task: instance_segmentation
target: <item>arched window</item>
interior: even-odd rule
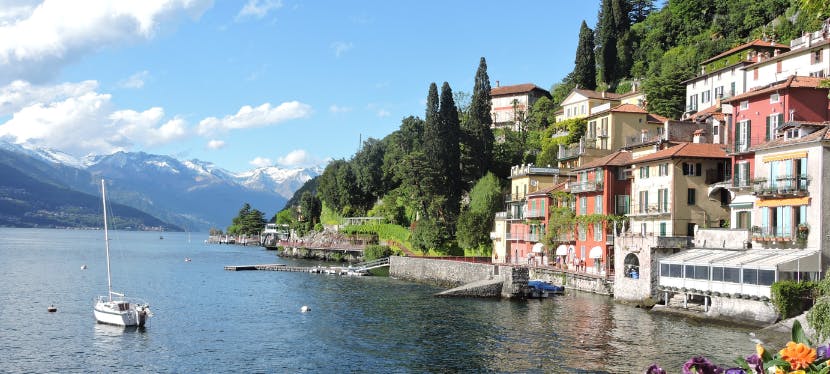
[[[639,267],[639,259],[634,253],[630,253],[625,256],[624,262],[624,276],[630,278],[639,279],[640,268]]]

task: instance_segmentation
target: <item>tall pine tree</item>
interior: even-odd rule
[[[456,220],[460,210],[461,184],[460,150],[459,145],[461,131],[458,110],[455,104],[451,88],[448,83],[444,82],[441,90],[439,114],[440,120],[440,128],[441,168],[445,174],[445,204],[441,212],[447,229],[454,230]]]
[[[422,151],[420,160],[411,160],[422,167],[418,176],[423,179],[419,184],[421,193],[425,202],[436,201],[443,196],[442,192],[444,184],[444,172],[442,158],[443,147],[442,142],[442,126],[438,108],[440,104],[437,86],[433,81],[429,87],[422,137]],[[432,205],[423,207],[423,218],[434,219],[439,215],[439,208]]]
[[[615,67],[617,55],[617,40],[616,27],[612,7],[612,0],[602,0],[599,13],[597,26],[595,30],[596,32],[595,42],[598,48],[598,55],[597,57],[601,80],[606,83],[614,82],[615,78]]]
[[[596,63],[594,51],[594,36],[593,31],[589,28],[583,19],[580,29],[579,38],[575,59],[575,66],[573,72],[573,78],[578,87],[592,90],[596,90]]]
[[[485,57],[481,57],[479,66],[475,76],[474,87],[467,118],[462,122],[461,147],[462,183],[465,188],[469,188],[490,169],[493,151],[494,137],[491,127],[492,123],[491,110],[491,89]]]

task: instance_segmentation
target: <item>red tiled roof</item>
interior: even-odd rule
[[[679,145],[669,148],[661,150],[655,153],[643,156],[632,161],[636,163],[665,159],[676,158],[728,158],[725,152],[723,145],[719,144],[701,143],[680,143]]]
[[[622,166],[630,164],[632,160],[632,155],[630,151],[620,150],[608,155],[590,162],[579,167],[573,169],[574,171],[578,170],[582,170],[605,166]]]
[[[611,112],[619,112],[636,113],[640,113],[647,114],[647,111],[640,107],[636,105],[632,104],[622,104],[610,109]]]
[[[827,131],[830,124],[828,121],[824,122],[800,121],[796,122],[787,122],[781,126],[797,126],[806,125],[810,126],[823,127],[809,134],[793,139],[776,138],[749,148],[751,152],[764,149],[774,148],[780,146],[811,142],[830,139],[830,131]]]
[[[739,51],[753,47],[773,47],[789,51],[790,47],[786,45],[774,43],[775,42],[764,41],[760,39],[756,39],[748,43],[742,44],[715,56],[709,59],[702,62],[701,65],[705,64],[718,59],[722,57],[727,56]]]
[[[755,96],[772,92],[786,88],[819,88],[822,81],[826,79],[821,77],[791,76],[781,82],[777,82],[767,86],[755,89],[739,95],[723,100],[725,102],[735,102]]]
[[[721,111],[721,107],[716,105],[714,105],[695,113],[695,114],[691,115],[691,119],[694,120],[704,119],[704,118],[714,114]]]
[[[647,122],[654,123],[664,123],[669,120],[668,118],[657,114],[652,113],[648,113],[647,118]]]
[[[514,85],[506,86],[502,86],[496,87],[491,89],[491,96],[495,96],[510,95],[520,93],[525,93],[530,92],[534,90],[541,90],[547,93],[548,91],[541,88],[531,83],[527,83],[523,84]]]

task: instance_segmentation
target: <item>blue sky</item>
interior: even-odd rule
[[[323,164],[327,159],[350,158],[367,137],[382,138],[397,129],[403,117],[423,115],[429,83],[447,81],[454,91],[471,92],[480,56],[486,57],[492,86],[531,83],[547,89],[572,70],[580,22],[595,25],[599,0],[582,2],[542,1],[308,1],[274,0],[213,1],[197,0],[137,1],[0,0],[0,139],[58,149],[74,155],[106,154],[121,150],[171,155],[183,159],[197,158],[237,172],[261,166],[298,167]]]

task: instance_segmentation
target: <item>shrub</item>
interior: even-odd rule
[[[364,261],[369,261],[386,257],[389,257],[393,253],[392,249],[388,246],[376,245],[368,245],[364,250]]]
[[[816,283],[811,281],[802,282],[790,281],[781,281],[773,284],[771,288],[772,297],[772,301],[783,319],[791,318],[800,314],[811,307],[812,303],[812,292],[816,287]]]

